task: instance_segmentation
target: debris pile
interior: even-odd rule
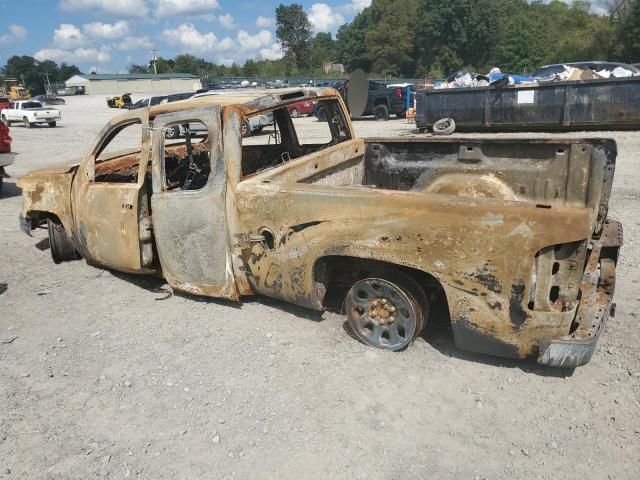
[[[507,73],[502,73],[500,69],[495,67],[486,75],[473,72],[463,69],[456,72],[443,81],[435,85],[434,89],[461,88],[476,88],[490,86],[525,85],[534,85],[557,81],[585,81],[614,78],[623,78],[635,76],[640,76],[640,72],[614,64],[604,64],[600,70],[596,70],[587,66],[562,64],[540,69],[542,73],[534,76],[530,76]]]

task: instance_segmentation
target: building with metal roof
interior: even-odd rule
[[[163,74],[82,74],[74,75],[65,82],[66,87],[84,87],[86,94],[121,95],[125,93],[165,93],[189,91],[194,91],[202,88],[198,76],[186,73],[165,73]]]

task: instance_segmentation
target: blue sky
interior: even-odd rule
[[[4,65],[9,57],[15,54],[33,56],[39,60],[50,60],[77,64],[83,72],[115,73],[125,71],[129,64],[147,64],[153,48],[161,57],[170,58],[180,53],[189,53],[221,64],[242,63],[248,58],[276,59],[282,56],[275,34],[274,15],[276,5],[290,1],[206,0],[0,0],[0,65]],[[298,0],[304,7],[315,31],[335,32],[340,24],[350,21],[355,14],[370,4],[372,0],[336,0],[310,1]],[[597,5],[606,4],[605,0],[593,1],[595,11],[600,11]]]
[[[276,59],[283,55],[275,36],[274,15],[276,6],[284,1],[213,0],[0,0],[2,15],[0,22],[0,65],[4,65],[9,57],[15,54],[33,56],[39,60],[73,63],[86,73],[94,69],[101,73],[116,73],[125,70],[130,63],[145,64],[150,60],[152,48],[166,59],[185,52],[219,63],[243,62],[248,58]],[[372,0],[324,0],[323,2],[311,1],[299,1],[307,11],[315,31],[336,31],[339,25],[352,19],[355,14],[370,4]]]

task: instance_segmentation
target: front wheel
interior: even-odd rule
[[[180,134],[180,127],[177,125],[173,125],[171,126],[166,128],[165,133],[165,137],[168,139],[175,139],[179,138]]]
[[[50,121],[52,122],[48,122],[48,126],[51,128],[55,128],[57,124],[57,122],[55,121]]]
[[[366,278],[354,284],[347,294],[345,305],[348,324],[352,332],[359,340],[368,345],[376,348],[396,351],[405,347],[423,331],[428,314],[428,305],[426,296],[418,283],[410,276],[400,273],[395,274],[379,275]]]
[[[296,107],[292,108],[290,112],[290,116],[293,118],[297,118],[300,117],[300,112]]]
[[[32,124],[28,119],[27,117],[23,117],[23,121],[25,128],[32,128]]]
[[[51,254],[53,261],[57,264],[66,261],[78,259],[79,257],[73,245],[67,236],[64,226],[61,224],[55,223],[48,219],[48,231]]]
[[[242,123],[241,130],[241,134],[242,138],[250,137],[253,132],[250,124],[248,120],[246,120]]]

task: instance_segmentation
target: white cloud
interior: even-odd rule
[[[85,48],[84,47],[71,50],[56,48],[44,49],[40,50],[34,54],[34,58],[39,61],[50,60],[57,62],[78,63],[93,61],[100,63],[108,63],[111,59],[111,55],[108,47],[103,47],[99,50],[95,48]]]
[[[244,30],[239,30],[234,38],[229,36],[220,39],[212,32],[199,32],[192,23],[183,23],[176,28],[166,29],[161,33],[165,42],[182,52],[208,56],[214,58],[216,62],[228,65],[234,62],[243,63],[247,58],[280,59],[283,54],[279,44],[274,38],[273,34],[267,30],[262,30],[255,34],[251,34]]]
[[[266,60],[275,60],[279,59],[283,57],[283,52],[281,46],[279,42],[274,42],[267,48],[263,48],[259,50],[259,58]]]
[[[345,23],[345,19],[342,14],[334,10],[328,5],[324,3],[316,3],[311,6],[311,9],[307,12],[310,23],[314,32],[328,32],[333,30]]]
[[[7,44],[19,41],[25,40],[27,36],[27,31],[25,27],[15,24],[9,25],[9,33],[4,34],[0,36],[0,44]]]
[[[176,28],[166,29],[161,34],[167,42],[178,46],[181,51],[191,53],[191,52],[202,53],[213,51],[216,44],[217,38],[212,32],[205,33],[201,33],[195,28],[193,24],[187,23],[183,23]]]
[[[10,34],[17,40],[22,40],[26,39],[27,35],[27,31],[25,27],[16,24],[12,24],[9,28]]]
[[[231,51],[237,48],[237,46],[236,42],[232,39],[228,37],[226,37],[219,42],[218,43],[216,47],[216,50],[221,51]]]
[[[256,20],[256,25],[261,28],[269,28],[275,26],[275,21],[274,19],[262,16],[259,16]]]
[[[237,41],[240,49],[244,51],[256,51],[271,45],[273,41],[271,32],[262,29],[258,34],[252,35],[242,29],[237,32]]]
[[[148,50],[152,48],[153,45],[148,36],[143,36],[139,37],[133,36],[127,36],[119,43],[115,44],[115,48],[122,50],[127,50],[144,49]]]
[[[95,38],[113,39],[125,36],[129,33],[129,25],[127,21],[121,20],[113,24],[95,22],[83,25],[83,30],[85,35]]]
[[[166,17],[180,15],[198,15],[210,13],[210,11],[219,8],[219,4],[217,0],[157,0],[158,3],[156,11],[156,15],[159,17]]]
[[[61,49],[67,49],[84,46],[86,44],[87,40],[80,30],[74,24],[60,24],[59,27],[54,30],[53,38],[53,42],[55,46]]]
[[[71,12],[81,10],[99,10],[108,14],[129,17],[143,17],[148,15],[148,9],[144,0],[61,0],[59,6],[62,10]]]
[[[355,13],[359,13],[360,12],[371,5],[372,1],[373,0],[353,0],[351,3],[352,8]]]
[[[217,18],[223,28],[230,30],[232,30],[237,27],[236,26],[234,18],[229,14],[224,14],[226,15],[221,15]]]

